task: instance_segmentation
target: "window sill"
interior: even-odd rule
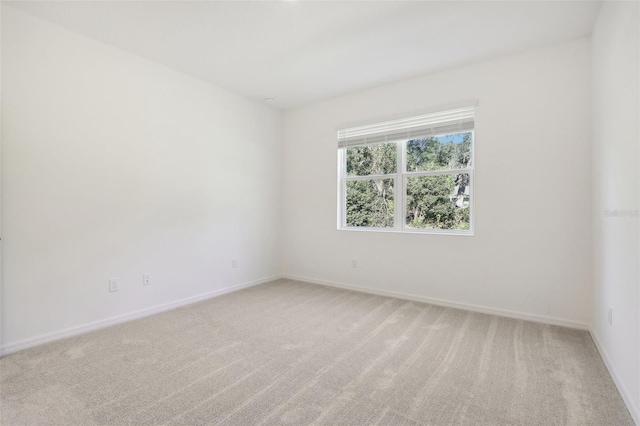
[[[339,227],[338,230],[341,231],[366,232],[388,233],[411,234],[445,235],[450,236],[474,236],[474,231],[468,230],[456,230],[414,229],[395,229],[375,228],[353,227]]]

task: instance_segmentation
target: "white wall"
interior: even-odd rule
[[[400,82],[288,111],[284,114],[283,166],[284,170],[283,219],[284,273],[289,276],[455,302],[531,318],[587,328],[590,308],[589,289],[591,279],[590,178],[590,39],[581,39],[572,42]],[[476,113],[476,210],[475,233],[474,237],[369,232],[336,230],[337,188],[336,130],[344,125],[410,114],[469,99],[480,101]],[[351,258],[358,258],[359,268],[351,268]]]
[[[277,275],[280,271],[280,218],[280,170],[281,112],[35,18],[2,5],[2,197],[3,259],[2,282],[2,345],[5,351],[75,327]],[[120,292],[108,293],[108,278],[120,278]],[[152,286],[142,287],[142,273],[152,273]],[[238,269],[231,269],[231,258],[238,258]]]
[[[281,136],[281,114],[237,95],[2,6],[2,223],[3,233],[0,350],[12,350],[77,327],[108,322],[116,317],[279,275],[281,235],[284,273],[314,281],[359,286],[369,290],[405,294],[584,328],[588,323],[623,394],[637,420],[640,403],[639,233],[637,216],[606,216],[604,211],[639,209],[638,3],[605,2],[593,35],[593,62],[588,38],[422,77],[287,111]],[[344,125],[406,115],[468,99],[477,99],[476,236],[470,237],[336,231],[336,129]],[[107,293],[107,279],[120,278],[120,292]],[[140,275],[151,272],[153,285],[143,288]],[[593,152],[591,156],[591,86],[593,90]],[[615,312],[612,326],[605,320],[609,306]],[[229,267],[233,257],[240,259],[238,270]],[[358,258],[359,268],[351,268],[351,258]]]
[[[639,10],[637,2],[604,2],[593,35],[593,245],[594,274],[592,320],[593,333],[607,361],[611,372],[636,419],[640,425],[640,362],[639,339],[640,334],[639,301],[639,217],[639,141],[640,97]],[[607,320],[607,310],[613,308],[613,321],[610,326]],[[618,215],[608,213],[616,210]]]

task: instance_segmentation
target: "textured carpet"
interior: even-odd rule
[[[385,425],[633,425],[631,419],[587,331],[580,331],[285,280],[280,280],[146,318],[26,350],[0,359],[1,417],[2,425],[113,425],[210,424],[223,425],[320,424]]]

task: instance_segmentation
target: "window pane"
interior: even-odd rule
[[[395,143],[386,143],[374,145],[355,147],[347,149],[347,176],[359,176],[388,174],[395,174],[397,170],[396,171],[397,152]]]
[[[407,171],[426,171],[463,168],[471,166],[471,149],[474,135],[470,132],[465,132],[425,138],[410,140],[406,142]]]
[[[346,225],[350,227],[394,227],[394,179],[365,179],[363,180],[350,180],[346,182]]]
[[[470,223],[470,174],[447,174],[432,176],[408,177],[406,181],[407,202],[406,207],[406,226],[410,228],[468,230]]]

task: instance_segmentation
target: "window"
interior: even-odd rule
[[[440,112],[340,130],[338,134],[339,205],[338,228],[345,229],[464,234],[473,234],[474,133],[474,107],[465,107]]]

